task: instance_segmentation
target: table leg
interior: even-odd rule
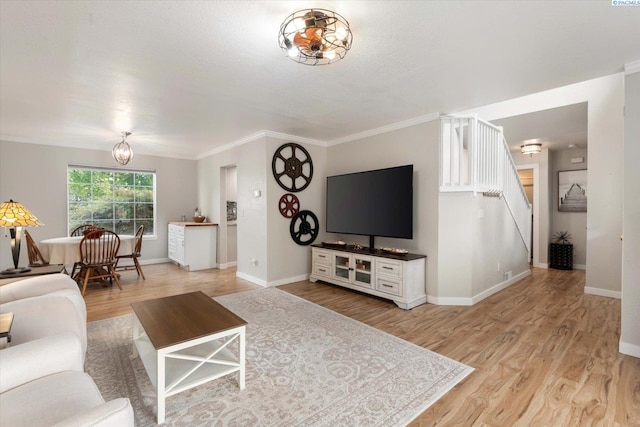
[[[157,421],[159,425],[165,421],[165,391],[166,393],[165,384],[165,357],[163,352],[157,350],[156,394],[157,394]]]
[[[241,390],[245,388],[245,355],[246,351],[245,342],[245,333],[247,327],[243,326],[240,331],[239,354],[240,369],[239,374],[239,387]]]
[[[134,314],[133,319],[133,341],[132,354],[134,358],[135,358],[139,357],[139,353],[136,344],[136,339],[140,337],[141,336],[140,329],[140,325],[138,320],[136,316]]]

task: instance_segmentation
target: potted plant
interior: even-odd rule
[[[570,233],[566,231],[560,231],[555,233],[552,237],[553,242],[550,244],[549,263],[550,268],[569,270],[573,270],[573,245],[571,242],[572,237]]]

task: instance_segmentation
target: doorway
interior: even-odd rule
[[[234,165],[223,167],[220,174],[224,176],[222,188],[224,189],[222,199],[224,200],[223,207],[224,211],[222,213],[225,219],[226,249],[226,261],[224,265],[225,268],[232,267],[237,265],[237,226],[238,228],[237,217],[238,210],[237,203],[237,167]]]

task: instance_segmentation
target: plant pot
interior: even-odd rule
[[[554,269],[569,270],[573,270],[573,244],[568,244],[550,243],[549,260],[549,267]]]

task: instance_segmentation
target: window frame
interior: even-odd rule
[[[66,181],[67,185],[66,195],[67,207],[66,211],[67,217],[66,219],[67,235],[69,234],[72,228],[70,226],[70,209],[71,205],[70,200],[70,184],[69,175],[71,170],[85,170],[103,172],[110,172],[128,174],[132,173],[151,174],[153,178],[153,186],[152,193],[153,201],[152,205],[153,213],[153,233],[147,233],[146,230],[142,240],[157,240],[157,170],[135,169],[129,169],[110,167],[73,164],[68,164],[67,167]],[[134,226],[132,234],[136,234],[134,230],[138,228]],[[111,204],[115,204],[116,202],[112,200]],[[137,204],[134,200],[133,205]],[[111,218],[112,222],[115,218]],[[135,217],[131,219],[135,221]]]

